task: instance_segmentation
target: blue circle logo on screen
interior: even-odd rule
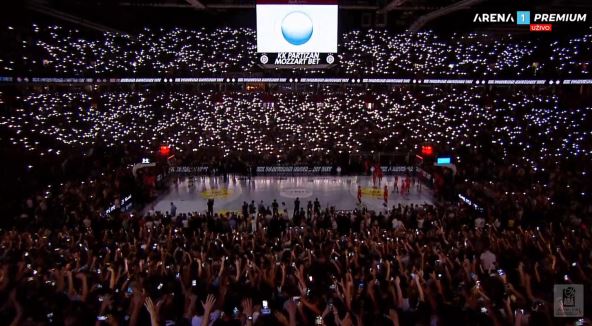
[[[304,44],[309,41],[312,35],[313,31],[313,24],[311,19],[304,13],[299,11],[295,11],[290,13],[284,17],[281,24],[281,28],[283,37],[291,44],[298,46]]]

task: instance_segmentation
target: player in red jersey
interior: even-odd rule
[[[360,185],[358,185],[357,196],[358,202],[361,203],[362,195],[362,190]]]

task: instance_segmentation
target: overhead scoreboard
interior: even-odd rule
[[[257,22],[257,52],[260,65],[269,68],[293,68],[298,67],[327,68],[336,64],[337,58],[338,22],[338,9],[337,0],[257,0],[256,8]]]

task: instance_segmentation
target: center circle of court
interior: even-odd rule
[[[233,190],[232,189],[224,188],[221,188],[217,189],[210,189],[200,192],[200,194],[203,198],[212,199],[225,199],[229,197],[233,194]]]
[[[361,189],[361,194],[364,196],[373,197],[382,198],[384,194],[384,190],[382,188],[364,187],[362,188]]]

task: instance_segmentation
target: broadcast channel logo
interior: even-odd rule
[[[511,12],[492,12],[474,13],[473,22],[478,23],[511,23],[523,26],[528,26],[531,32],[552,32],[554,28],[553,24],[583,23],[587,23],[588,14],[586,13],[573,12],[569,13],[563,12],[543,12],[517,11],[515,13]]]
[[[554,284],[554,317],[582,317],[584,313],[584,292],[582,284]]]
[[[281,28],[282,34],[285,40],[291,44],[296,46],[304,44],[310,40],[313,33],[313,23],[310,17],[304,13],[300,11],[294,11],[287,14],[283,19],[281,24]]]

